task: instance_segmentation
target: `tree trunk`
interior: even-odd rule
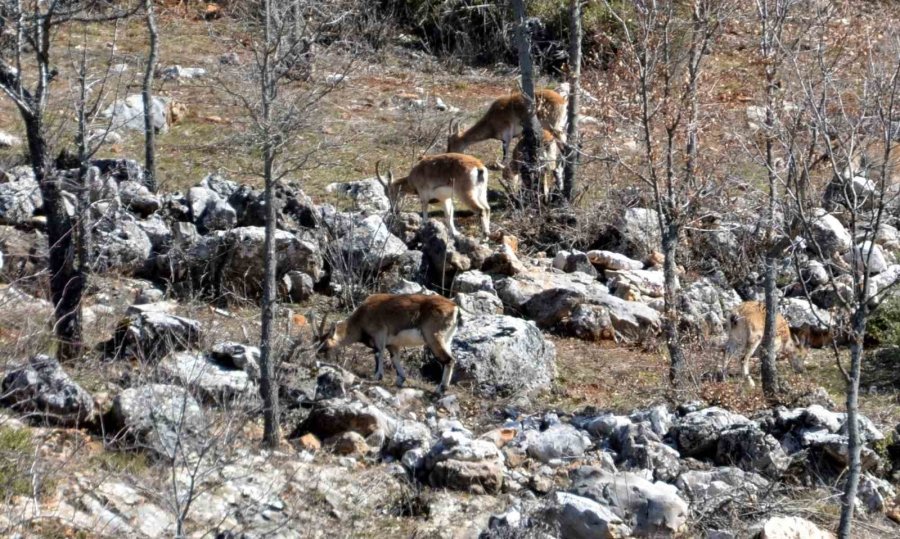
[[[679,320],[678,309],[678,291],[680,287],[676,271],[676,255],[679,231],[679,226],[670,220],[662,231],[662,248],[665,259],[663,267],[664,277],[664,306],[663,329],[670,358],[670,381],[676,389],[683,387],[686,362],[680,339],[678,324]]]
[[[776,294],[776,257],[767,253],[765,261],[765,279],[764,283],[766,316],[764,326],[764,335],[763,339],[764,347],[761,363],[761,369],[762,385],[765,396],[769,399],[774,399],[779,391],[779,387],[776,363],[776,350],[775,345],[777,337],[776,332],[776,325],[778,310]]]
[[[272,448],[277,447],[280,441],[278,398],[278,388],[275,378],[273,347],[274,313],[276,298],[276,231],[277,215],[275,199],[275,164],[276,152],[271,135],[267,128],[263,145],[265,195],[265,219],[264,272],[261,322],[260,367],[261,371],[260,390],[263,406],[264,426],[263,445]],[[267,45],[261,66],[261,92],[264,122],[270,121],[273,84],[269,55],[274,49],[272,42],[271,0],[265,2],[265,41]]]
[[[861,470],[861,443],[858,419],[858,398],[860,378],[861,363],[864,347],[864,337],[866,328],[867,310],[867,304],[865,300],[859,302],[852,321],[853,341],[850,348],[851,361],[850,376],[847,386],[847,428],[850,463],[843,495],[841,515],[839,526],[839,539],[850,539],[856,496],[858,488]]]
[[[142,95],[144,110],[145,142],[145,165],[146,173],[145,184],[151,191],[156,192],[158,186],[157,183],[155,157],[155,132],[153,124],[152,105],[152,86],[158,53],[158,32],[153,9],[153,0],[146,0],[145,4],[146,14],[146,23],[150,40],[150,48],[143,80]]]
[[[530,46],[530,38],[526,25],[525,5],[523,0],[512,0],[513,8],[516,21],[516,34],[522,91],[526,104],[527,114],[523,120],[523,162],[520,168],[522,183],[526,191],[525,198],[533,203],[537,198],[539,190],[540,171],[538,163],[539,147],[542,132],[540,124],[535,114],[535,98],[533,68]]]
[[[567,134],[566,151],[563,178],[562,193],[565,200],[571,203],[573,199],[577,172],[580,144],[578,126],[579,120],[582,32],[581,17],[581,0],[570,0],[569,14],[570,18],[569,29],[569,76],[570,92],[567,105]]]
[[[766,397],[771,400],[777,397],[779,389],[776,360],[776,326],[778,310],[776,292],[777,256],[775,242],[775,217],[777,186],[775,171],[774,146],[773,142],[775,125],[774,110],[776,89],[776,66],[774,62],[773,24],[778,24],[780,9],[776,1],[775,21],[771,17],[768,0],[760,3],[758,13],[761,24],[761,49],[765,64],[765,152],[768,186],[768,199],[765,240],[766,247],[764,288],[766,312],[764,327],[763,350],[761,361],[761,373],[763,390]]]
[[[275,381],[275,371],[273,361],[272,338],[274,327],[274,311],[276,299],[276,226],[277,216],[275,199],[273,170],[274,152],[270,145],[265,150],[265,212],[264,275],[261,320],[261,352],[260,363],[261,373],[260,390],[264,408],[264,445],[275,448],[280,442],[278,399],[278,387]]]
[[[74,262],[74,247],[72,223],[65,209],[60,180],[51,170],[47,154],[48,150],[40,119],[33,117],[25,119],[31,165],[40,188],[47,221],[51,299],[54,306],[54,332],[57,342],[57,357],[61,362],[79,357],[82,349],[81,323],[79,309],[84,282],[83,276],[76,268]]]

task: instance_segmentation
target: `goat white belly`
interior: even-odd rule
[[[425,342],[422,334],[419,329],[409,329],[398,332],[395,336],[389,337],[387,344],[398,347],[415,347],[424,346]]]

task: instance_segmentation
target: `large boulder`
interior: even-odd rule
[[[633,528],[634,537],[656,537],[677,535],[684,531],[688,515],[688,505],[678,494],[678,490],[675,486],[661,482],[651,482],[636,474],[629,472],[612,473],[599,468],[585,466],[574,470],[571,489],[574,494],[588,498],[612,508],[615,513]]]
[[[733,289],[725,290],[716,285],[706,278],[702,278],[684,287],[681,296],[681,314],[682,320],[701,334],[712,335],[722,334],[725,330],[725,322],[730,311],[736,306],[741,303],[741,299]]]
[[[760,475],[750,472],[746,472],[738,467],[716,467],[710,470],[691,470],[681,473],[675,482],[676,487],[694,504],[704,509],[714,509],[726,501],[751,499],[757,494],[764,491],[769,486],[769,482]]]
[[[265,229],[261,227],[238,227],[225,232],[222,237],[218,252],[223,253],[222,284],[241,292],[244,296],[254,296],[261,292],[264,267],[263,263],[264,251]],[[277,230],[275,237],[276,265],[276,278],[291,270],[301,271],[308,274],[318,280],[323,274],[323,259],[317,242],[310,237],[299,237],[284,230]]]
[[[556,492],[550,499],[548,506],[543,512],[543,520],[553,524],[559,531],[562,537],[577,539],[618,539],[632,536],[632,531],[612,509],[591,499],[566,492]]]
[[[417,236],[417,243],[421,245],[427,273],[430,281],[438,283],[442,286],[449,287],[453,281],[455,276],[459,272],[465,272],[473,268],[472,259],[456,249],[456,243],[443,223],[435,219],[429,219],[421,227]]]
[[[44,355],[38,355],[31,358],[27,364],[7,373],[0,384],[0,402],[21,413],[27,413],[30,418],[51,423],[74,426],[84,422],[93,414],[93,397],[67,374],[56,360]]]
[[[717,407],[711,407],[686,414],[674,426],[674,438],[682,455],[687,457],[710,456],[715,452],[721,433],[728,429],[751,424],[750,420],[745,417]]]
[[[173,352],[191,349],[199,342],[201,335],[200,322],[147,308],[144,312],[133,313],[119,323],[112,339],[106,343],[107,354],[122,358],[135,358],[146,361],[155,361]]]
[[[305,420],[297,427],[292,437],[311,432],[323,440],[348,431],[352,431],[365,436],[369,436],[378,431],[390,438],[397,429],[398,422],[395,418],[373,405],[341,398],[333,398],[318,401]]]
[[[659,222],[657,213],[654,209],[640,208],[628,208],[617,216],[613,224],[614,230],[618,232],[623,250],[631,257],[643,260],[655,250],[659,248],[660,242]]]
[[[327,192],[337,194],[348,198],[352,200],[356,210],[369,213],[381,214],[389,210],[391,206],[390,201],[385,192],[383,184],[374,178],[362,180],[329,184],[326,188]]]
[[[125,208],[141,216],[145,217],[159,210],[162,204],[160,198],[154,194],[145,186],[137,181],[128,180],[118,184],[118,196]]]
[[[173,459],[199,448],[205,441],[205,418],[199,404],[184,388],[169,385],[153,384],[124,390],[114,398],[111,414],[113,425],[117,428],[116,439],[123,447],[130,449],[135,448],[149,450],[164,458]]]
[[[716,449],[715,462],[720,465],[732,465],[746,471],[755,472],[771,478],[777,478],[787,469],[791,461],[778,441],[772,436],[763,432],[754,423],[724,430],[719,436]]]
[[[247,373],[251,380],[258,380],[260,376],[259,358],[261,353],[259,348],[254,346],[241,344],[236,342],[227,341],[215,344],[209,351],[209,355],[212,360],[227,368],[243,370]]]
[[[862,272],[864,268],[868,268],[870,274],[875,275],[882,273],[888,269],[889,264],[882,246],[869,240],[856,245],[844,254],[844,260],[853,267],[854,263],[858,271]]]
[[[837,218],[821,208],[817,208],[812,211],[813,218],[810,223],[811,235],[809,248],[815,253],[827,258],[836,253],[841,254],[846,253],[852,246],[852,237]]]
[[[759,533],[756,535],[756,539],[833,539],[835,535],[821,529],[813,523],[800,517],[788,516],[776,516],[768,519],[761,524]]]
[[[235,368],[228,368],[202,355],[188,352],[177,352],[162,359],[159,364],[160,371],[166,376],[176,381],[181,385],[189,387],[198,394],[204,401],[222,404],[245,400],[252,400],[257,392],[256,386],[244,370]]]
[[[138,272],[144,268],[150,257],[153,246],[149,236],[132,216],[123,213],[117,215],[103,218],[94,230],[93,240],[95,263],[94,270],[100,272],[115,271],[129,274]]]
[[[0,184],[0,224],[13,225],[23,225],[28,223],[36,210],[42,207],[42,199],[39,186],[31,174],[27,174],[23,173],[15,175],[10,174],[11,180]]]
[[[424,465],[429,483],[436,488],[444,488],[467,491],[480,494],[491,493],[498,493],[502,487],[505,468],[503,455],[496,445],[487,440],[473,439],[464,432],[456,431],[445,431],[439,440],[426,455]]]
[[[368,217],[355,221],[354,226],[343,236],[332,244],[332,257],[338,257],[346,265],[342,268],[358,274],[368,274],[392,264],[408,250],[402,240],[391,234],[381,217],[376,214]]]
[[[634,289],[642,296],[653,298],[659,298],[663,296],[664,290],[664,279],[662,271],[637,269],[639,270],[608,270],[604,272],[609,280],[608,287],[619,295],[619,289]]]
[[[555,358],[555,346],[544,338],[540,330],[532,323],[520,319],[502,315],[479,315],[464,318],[463,326],[458,329],[452,343],[452,352],[457,361],[453,382],[472,382],[476,392],[484,396],[506,396],[548,388],[556,375]]]
[[[563,273],[553,269],[533,268],[514,276],[498,280],[495,284],[497,292],[508,312],[523,313],[543,327],[549,327],[562,322],[568,327],[567,320],[575,313],[578,306],[585,304],[604,308],[602,313],[594,313],[595,321],[600,322],[608,317],[613,328],[626,338],[640,338],[646,333],[656,333],[660,326],[660,313],[644,303],[625,300],[610,294],[607,288],[589,275],[580,272]],[[584,328],[576,332],[584,335],[608,334],[605,327],[594,325],[592,329]],[[587,313],[581,311],[582,318]]]
[[[600,250],[590,250],[586,254],[591,263],[603,270],[636,270],[643,269],[644,265],[642,261],[634,260],[622,254],[610,251]]]
[[[542,431],[530,430],[526,432],[527,454],[533,458],[545,463],[555,459],[565,459],[582,456],[592,443],[586,435],[571,425],[562,423],[557,423]]]
[[[193,187],[188,191],[187,200],[192,220],[201,233],[217,230],[227,230],[234,227],[237,221],[237,212],[228,202],[214,190],[202,186]]]
[[[37,230],[25,231],[10,226],[0,225],[0,249],[3,253],[4,259],[3,268],[0,268],[0,274],[4,281],[23,284],[28,280],[35,280],[47,268],[48,260],[48,243],[46,235]]]
[[[117,101],[104,110],[102,115],[110,121],[110,131],[116,131],[123,129],[141,131],[145,130],[143,100],[141,94],[132,94],[123,99]],[[167,132],[169,128],[167,117],[168,98],[153,97],[150,105],[151,124],[156,132],[161,133]]]

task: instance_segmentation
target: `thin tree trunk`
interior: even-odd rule
[[[144,110],[145,144],[145,165],[146,173],[145,184],[151,191],[156,192],[157,186],[155,155],[155,132],[153,124],[152,105],[152,86],[158,53],[158,32],[153,7],[153,0],[146,0],[145,4],[146,14],[146,23],[150,40],[150,46],[143,80],[142,95]]]
[[[679,319],[677,302],[679,285],[676,270],[676,259],[679,229],[678,225],[670,220],[662,232],[662,248],[665,259],[663,266],[664,278],[664,308],[663,329],[670,358],[670,381],[675,388],[681,388],[683,384],[686,362],[679,334],[678,323]]]
[[[768,201],[766,221],[765,243],[766,247],[764,288],[766,315],[764,324],[763,353],[761,361],[761,375],[764,394],[769,399],[774,399],[779,391],[779,386],[776,361],[776,325],[778,310],[778,303],[776,295],[777,255],[775,251],[775,215],[777,191],[773,140],[775,124],[774,111],[776,87],[776,66],[774,62],[774,33],[776,29],[772,27],[780,21],[780,7],[776,1],[775,21],[771,17],[769,0],[762,0],[758,5],[758,13],[761,24],[761,46],[763,58],[765,62],[765,152],[768,186]]]
[[[540,174],[538,163],[540,134],[543,132],[535,114],[535,97],[532,58],[530,48],[530,39],[526,26],[525,6],[523,0],[512,0],[513,8],[516,21],[516,36],[521,80],[522,92],[526,102],[527,113],[523,121],[523,161],[520,171],[522,182],[526,189],[526,198],[532,202],[536,200],[540,188],[539,184]]]
[[[849,453],[850,462],[842,502],[841,516],[838,530],[840,539],[850,539],[856,497],[861,471],[861,443],[858,419],[858,398],[860,378],[861,363],[864,347],[864,337],[866,328],[867,306],[864,298],[854,313],[852,322],[853,340],[850,349],[851,360],[850,373],[850,378],[847,385],[847,425]]]
[[[578,163],[580,146],[578,126],[579,121],[581,61],[582,35],[582,27],[581,0],[570,0],[569,14],[570,18],[569,29],[569,76],[570,92],[567,105],[567,132],[566,151],[563,178],[562,193],[565,201],[572,202],[574,194]]]
[[[277,214],[275,200],[275,174],[274,169],[276,153],[273,141],[267,127],[263,148],[266,216],[265,220],[264,271],[261,324],[260,366],[261,370],[260,391],[263,402],[264,430],[263,445],[272,448],[277,447],[280,441],[278,398],[278,387],[275,381],[275,371],[273,361],[272,339],[274,327],[274,311],[276,299],[276,247],[275,243]],[[265,4],[266,15],[265,34],[266,50],[263,54],[263,63],[261,67],[261,92],[264,122],[269,122],[271,117],[271,104],[273,95],[271,66],[269,60],[272,51],[271,0],[267,0]]]
[[[54,308],[54,332],[58,346],[56,355],[62,362],[81,356],[82,342],[79,308],[83,286],[83,276],[74,266],[74,247],[72,223],[65,209],[60,180],[51,170],[47,155],[47,145],[39,119],[33,117],[26,120],[26,132],[28,141],[31,165],[40,188],[47,220],[51,298]]]

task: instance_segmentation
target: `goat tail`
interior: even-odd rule
[[[487,182],[487,169],[483,167],[476,168],[477,172],[477,182],[478,184],[482,184]]]

